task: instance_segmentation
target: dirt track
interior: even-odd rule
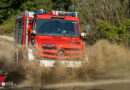
[[[8,90],[130,90],[130,79],[128,80],[129,79],[125,80],[127,79],[123,80],[107,80],[88,82],[81,82],[73,83],[59,84],[55,84],[46,86],[38,87],[29,86],[25,87],[19,87],[9,88],[6,90],[10,89]]]
[[[55,88],[58,86],[59,86],[63,89],[57,89],[60,90],[65,90],[62,88],[70,87],[75,88],[73,87],[78,86],[77,89],[73,89],[76,90],[87,90],[85,89],[92,90],[111,90],[109,89],[98,89],[100,86],[105,88],[104,85],[110,85],[114,83],[112,82],[119,83],[118,87],[122,81],[119,81],[125,77],[126,78],[124,79],[129,78],[129,73],[130,67],[129,69],[130,61],[130,50],[127,48],[114,44],[110,44],[108,41],[104,40],[98,42],[93,46],[89,46],[85,51],[89,58],[89,63],[85,66],[81,68],[75,69],[67,69],[61,66],[57,66],[57,67],[52,69],[41,67],[36,63],[32,63],[24,62],[17,63],[15,62],[15,58],[16,58],[14,53],[16,50],[16,48],[14,46],[13,38],[3,36],[1,37],[0,38],[0,67],[1,75],[5,74],[5,78],[8,82],[8,80],[13,81],[19,86],[43,86],[50,85],[47,87]],[[69,83],[72,82],[76,82],[74,81],[78,82],[85,81],[83,82],[90,81],[94,81],[91,83]],[[100,79],[105,80],[103,79],[107,79],[107,81],[99,82],[95,82],[95,80],[101,80]],[[96,89],[90,89],[85,87],[88,86],[89,88],[89,84],[92,88],[96,86],[98,88]],[[19,59],[21,59],[22,55],[20,50],[19,53]],[[129,83],[129,80],[125,80],[124,82]],[[119,80],[115,81],[114,80],[118,78]],[[109,79],[112,79],[112,81],[109,81]],[[71,88],[68,88],[68,90],[71,90]],[[56,84],[56,83],[60,83],[61,84]],[[67,83],[68,84],[63,84],[63,83]],[[48,90],[52,90],[54,89],[50,89]],[[125,75],[123,74],[126,73]],[[54,86],[52,85],[55,84]]]

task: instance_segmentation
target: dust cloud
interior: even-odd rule
[[[2,40],[1,38],[0,43],[0,75],[4,76],[5,80],[8,81],[12,81],[18,85],[21,86],[41,86],[49,84],[57,83],[81,81],[93,80],[98,75],[103,75],[114,72],[129,72],[130,68],[129,66],[130,64],[130,50],[128,47],[124,47],[123,45],[112,44],[105,40],[101,40],[96,43],[95,45],[91,46],[87,46],[85,50],[85,56],[87,55],[89,59],[88,60],[83,66],[84,67],[76,68],[66,68],[59,64],[56,67],[52,68],[47,68],[43,66],[40,66],[39,63],[35,62],[28,62],[22,52],[23,50],[21,46],[17,47],[19,48],[14,47],[14,46],[13,42],[9,42],[8,40]]]

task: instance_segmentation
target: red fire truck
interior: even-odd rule
[[[41,9],[37,12],[39,13],[33,12],[29,12],[27,11],[23,12],[18,16],[16,16],[15,35],[15,42],[16,46],[18,44],[26,45],[28,48],[28,58],[31,62],[31,60],[36,60],[38,61],[45,66],[49,67],[53,67],[57,61],[63,64],[67,67],[77,67],[82,65],[83,61],[81,61],[82,56],[83,58],[83,53],[84,45],[82,39],[81,41],[81,36],[84,35],[86,34],[82,33],[82,35],[81,35],[79,25],[79,19],[77,16],[77,12],[73,12],[55,11],[54,10],[51,12],[43,11],[43,9]],[[35,50],[34,48],[32,49],[27,46],[31,45],[35,46]]]

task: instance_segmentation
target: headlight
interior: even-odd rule
[[[56,47],[56,44],[42,44],[43,47]]]

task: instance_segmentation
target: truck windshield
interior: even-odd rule
[[[36,27],[36,31],[37,33],[35,34],[40,35],[45,35],[58,36],[62,36],[75,37],[79,37],[79,31],[78,22],[74,21],[60,20],[54,20],[42,19],[38,19],[37,22]]]

